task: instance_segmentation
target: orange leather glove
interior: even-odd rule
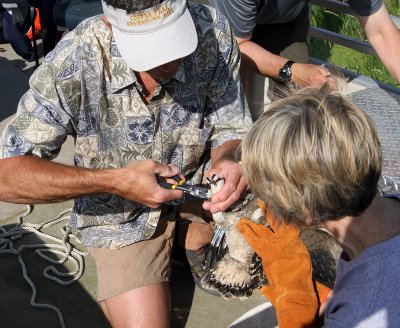
[[[264,271],[269,283],[261,288],[261,292],[265,295],[275,308],[280,328],[319,327],[317,316],[319,307],[317,295],[312,277],[312,268],[310,256],[303,242],[300,237],[300,232],[296,227],[285,225],[278,225],[276,221],[271,214],[266,214],[266,219],[270,226],[269,228],[245,219],[241,219],[237,226],[239,230],[256,253],[261,257]]]

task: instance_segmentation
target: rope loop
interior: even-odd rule
[[[67,221],[61,228],[62,239],[47,233],[42,230],[48,228],[70,219],[71,208],[60,213],[57,217],[46,222],[36,224],[24,222],[24,218],[31,214],[34,208],[33,204],[29,204],[26,211],[18,217],[16,224],[8,230],[0,225],[0,254],[11,254],[17,257],[22,269],[23,277],[31,287],[32,293],[30,303],[31,307],[47,309],[51,310],[57,314],[61,328],[66,328],[64,318],[59,308],[51,304],[37,303],[36,301],[38,289],[28,275],[26,265],[22,257],[23,250],[28,249],[34,249],[36,254],[45,261],[53,264],[46,267],[43,271],[44,277],[61,285],[66,286],[73,284],[82,277],[84,270],[84,258],[88,253],[81,251],[69,242],[70,237],[75,237],[72,233]],[[42,239],[50,240],[52,243],[22,244],[16,249],[13,243],[28,234],[33,234]],[[73,262],[74,269],[67,272],[62,272],[57,269],[55,265],[64,265],[67,261]],[[62,258],[59,258],[53,255],[58,255]],[[47,255],[52,254],[52,256]]]

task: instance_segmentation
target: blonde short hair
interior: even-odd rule
[[[360,108],[339,94],[331,94],[326,85],[321,88],[305,88],[271,104],[249,130],[241,145],[241,157],[244,173],[251,189],[268,207],[276,216],[287,223],[305,226],[305,212],[310,214],[314,224],[348,215],[356,216],[363,212],[371,203],[377,191],[377,183],[381,173],[382,159],[380,145],[373,122]]]

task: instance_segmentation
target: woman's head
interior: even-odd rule
[[[244,173],[253,192],[265,202],[275,215],[285,221],[299,226],[319,224],[321,221],[337,219],[345,215],[357,216],[368,207],[376,193],[378,180],[381,173],[381,155],[380,146],[372,120],[358,107],[338,94],[331,94],[326,86],[320,89],[312,88],[305,88],[271,104],[250,129],[242,143],[241,154]],[[305,212],[312,221],[305,223]]]

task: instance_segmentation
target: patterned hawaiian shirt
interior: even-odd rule
[[[121,57],[115,44],[110,30],[98,16],[85,20],[62,39],[30,79],[30,90],[21,98],[16,115],[4,131],[0,148],[0,156],[4,158],[28,154],[47,159],[55,159],[68,135],[72,135],[75,141],[74,160],[77,166],[97,169],[123,167],[134,161],[149,159],[176,165],[183,174],[193,176],[191,182],[200,184],[207,155],[211,148],[217,147],[229,140],[242,139],[251,122],[239,77],[240,58],[237,45],[226,20],[207,7],[197,4],[188,4],[195,23],[199,42],[198,47],[194,53],[184,59],[175,76],[170,81],[161,81],[151,102],[147,105],[142,99],[142,89],[133,72]],[[158,221],[165,208],[151,209],[137,203],[109,193],[76,198],[70,224],[79,234],[84,244],[91,247],[119,248],[152,237]]]

